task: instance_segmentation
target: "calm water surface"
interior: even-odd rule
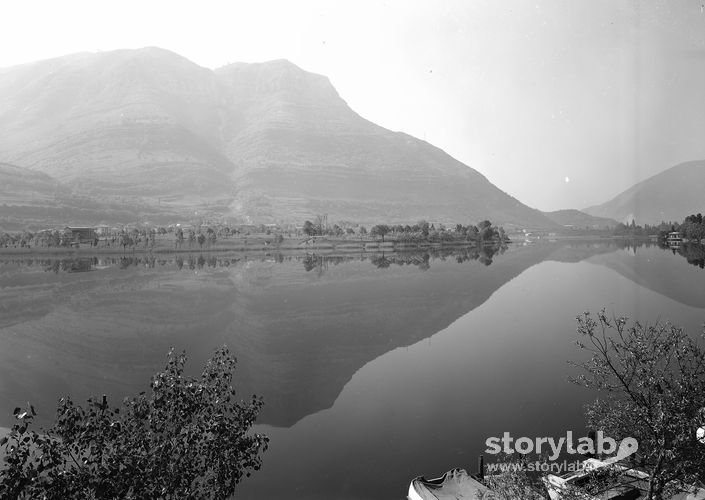
[[[272,438],[263,469],[242,485],[237,498],[371,499],[405,497],[408,481],[417,475],[434,476],[458,465],[473,470],[487,438],[509,432],[514,436],[564,436],[568,430],[584,436],[582,407],[593,395],[567,382],[572,370],[566,361],[580,359],[575,345],[575,316],[586,310],[612,312],[645,321],[670,320],[696,335],[705,320],[705,272],[682,257],[656,247],[621,247],[613,243],[557,243],[514,246],[497,255],[298,257],[201,256],[75,259],[0,259],[0,427],[12,425],[11,409],[31,399],[46,424],[53,416],[56,399],[68,393],[78,400],[104,392],[114,401],[145,389],[151,374],[162,368],[170,346],[188,351],[192,373],[197,373],[214,349],[226,343],[238,358],[237,386],[244,398],[253,392],[263,396],[266,404],[258,428]]]

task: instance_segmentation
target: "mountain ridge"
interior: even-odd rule
[[[507,226],[557,228],[555,222],[494,186],[485,176],[430,144],[404,133],[391,131],[369,121],[351,109],[326,76],[305,71],[289,61],[282,59],[260,63],[233,63],[211,71],[171,51],[150,47],[95,53],[80,53],[0,70],[0,133],[5,139],[0,146],[0,160],[45,173],[80,192],[104,198],[132,196],[157,210],[165,199],[170,210],[183,216],[196,211],[235,218],[245,222],[299,222],[319,214],[328,214],[330,219],[366,222],[410,222],[424,218],[441,222],[475,222],[487,218]],[[5,195],[0,187],[0,204]]]
[[[702,194],[705,190],[705,160],[696,160],[681,163],[641,181],[604,203],[586,208],[582,211],[594,216],[612,218],[628,224],[633,220],[638,224],[657,224],[661,222],[680,222],[688,215],[705,211],[705,204],[702,200]]]

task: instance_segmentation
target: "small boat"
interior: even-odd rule
[[[485,493],[491,491],[463,469],[456,468],[447,472],[440,477],[433,479],[426,479],[422,476],[416,478],[412,480],[409,487],[408,500],[477,500],[479,493]]]
[[[585,486],[591,478],[591,473],[603,469],[610,472],[610,480],[605,483],[605,488],[597,492],[585,495],[585,500],[640,500],[647,499],[649,479],[648,474],[640,470],[609,461],[601,461],[593,458],[583,461],[581,470],[559,476],[550,474],[542,478],[547,489],[551,500],[562,500],[567,489],[572,486],[577,487]],[[685,488],[673,496],[668,500],[705,500],[705,489],[694,486]]]

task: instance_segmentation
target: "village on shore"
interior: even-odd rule
[[[413,225],[395,225],[379,224],[370,226],[345,224],[328,224],[325,219],[320,218],[317,222],[305,221],[303,225],[253,224],[233,225],[203,222],[155,226],[151,224],[111,226],[104,224],[93,226],[67,226],[36,231],[0,232],[0,251],[11,252],[59,252],[82,250],[102,252],[148,251],[163,252],[231,250],[282,249],[297,250],[334,248],[341,249],[391,249],[446,245],[504,244],[510,240],[503,228],[495,226],[488,220],[481,221],[478,225],[449,225],[420,221]]]

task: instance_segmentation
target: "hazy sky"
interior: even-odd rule
[[[252,62],[285,58],[307,70],[327,75],[348,104],[363,116],[383,126],[425,139],[487,176],[496,185],[527,204],[544,210],[580,208],[607,200],[630,185],[682,161],[705,158],[705,0],[662,1],[571,0],[495,1],[380,1],[164,1],[134,0],[40,1],[3,1],[0,20],[0,67],[77,52],[157,46],[176,52],[211,69],[235,61]]]

